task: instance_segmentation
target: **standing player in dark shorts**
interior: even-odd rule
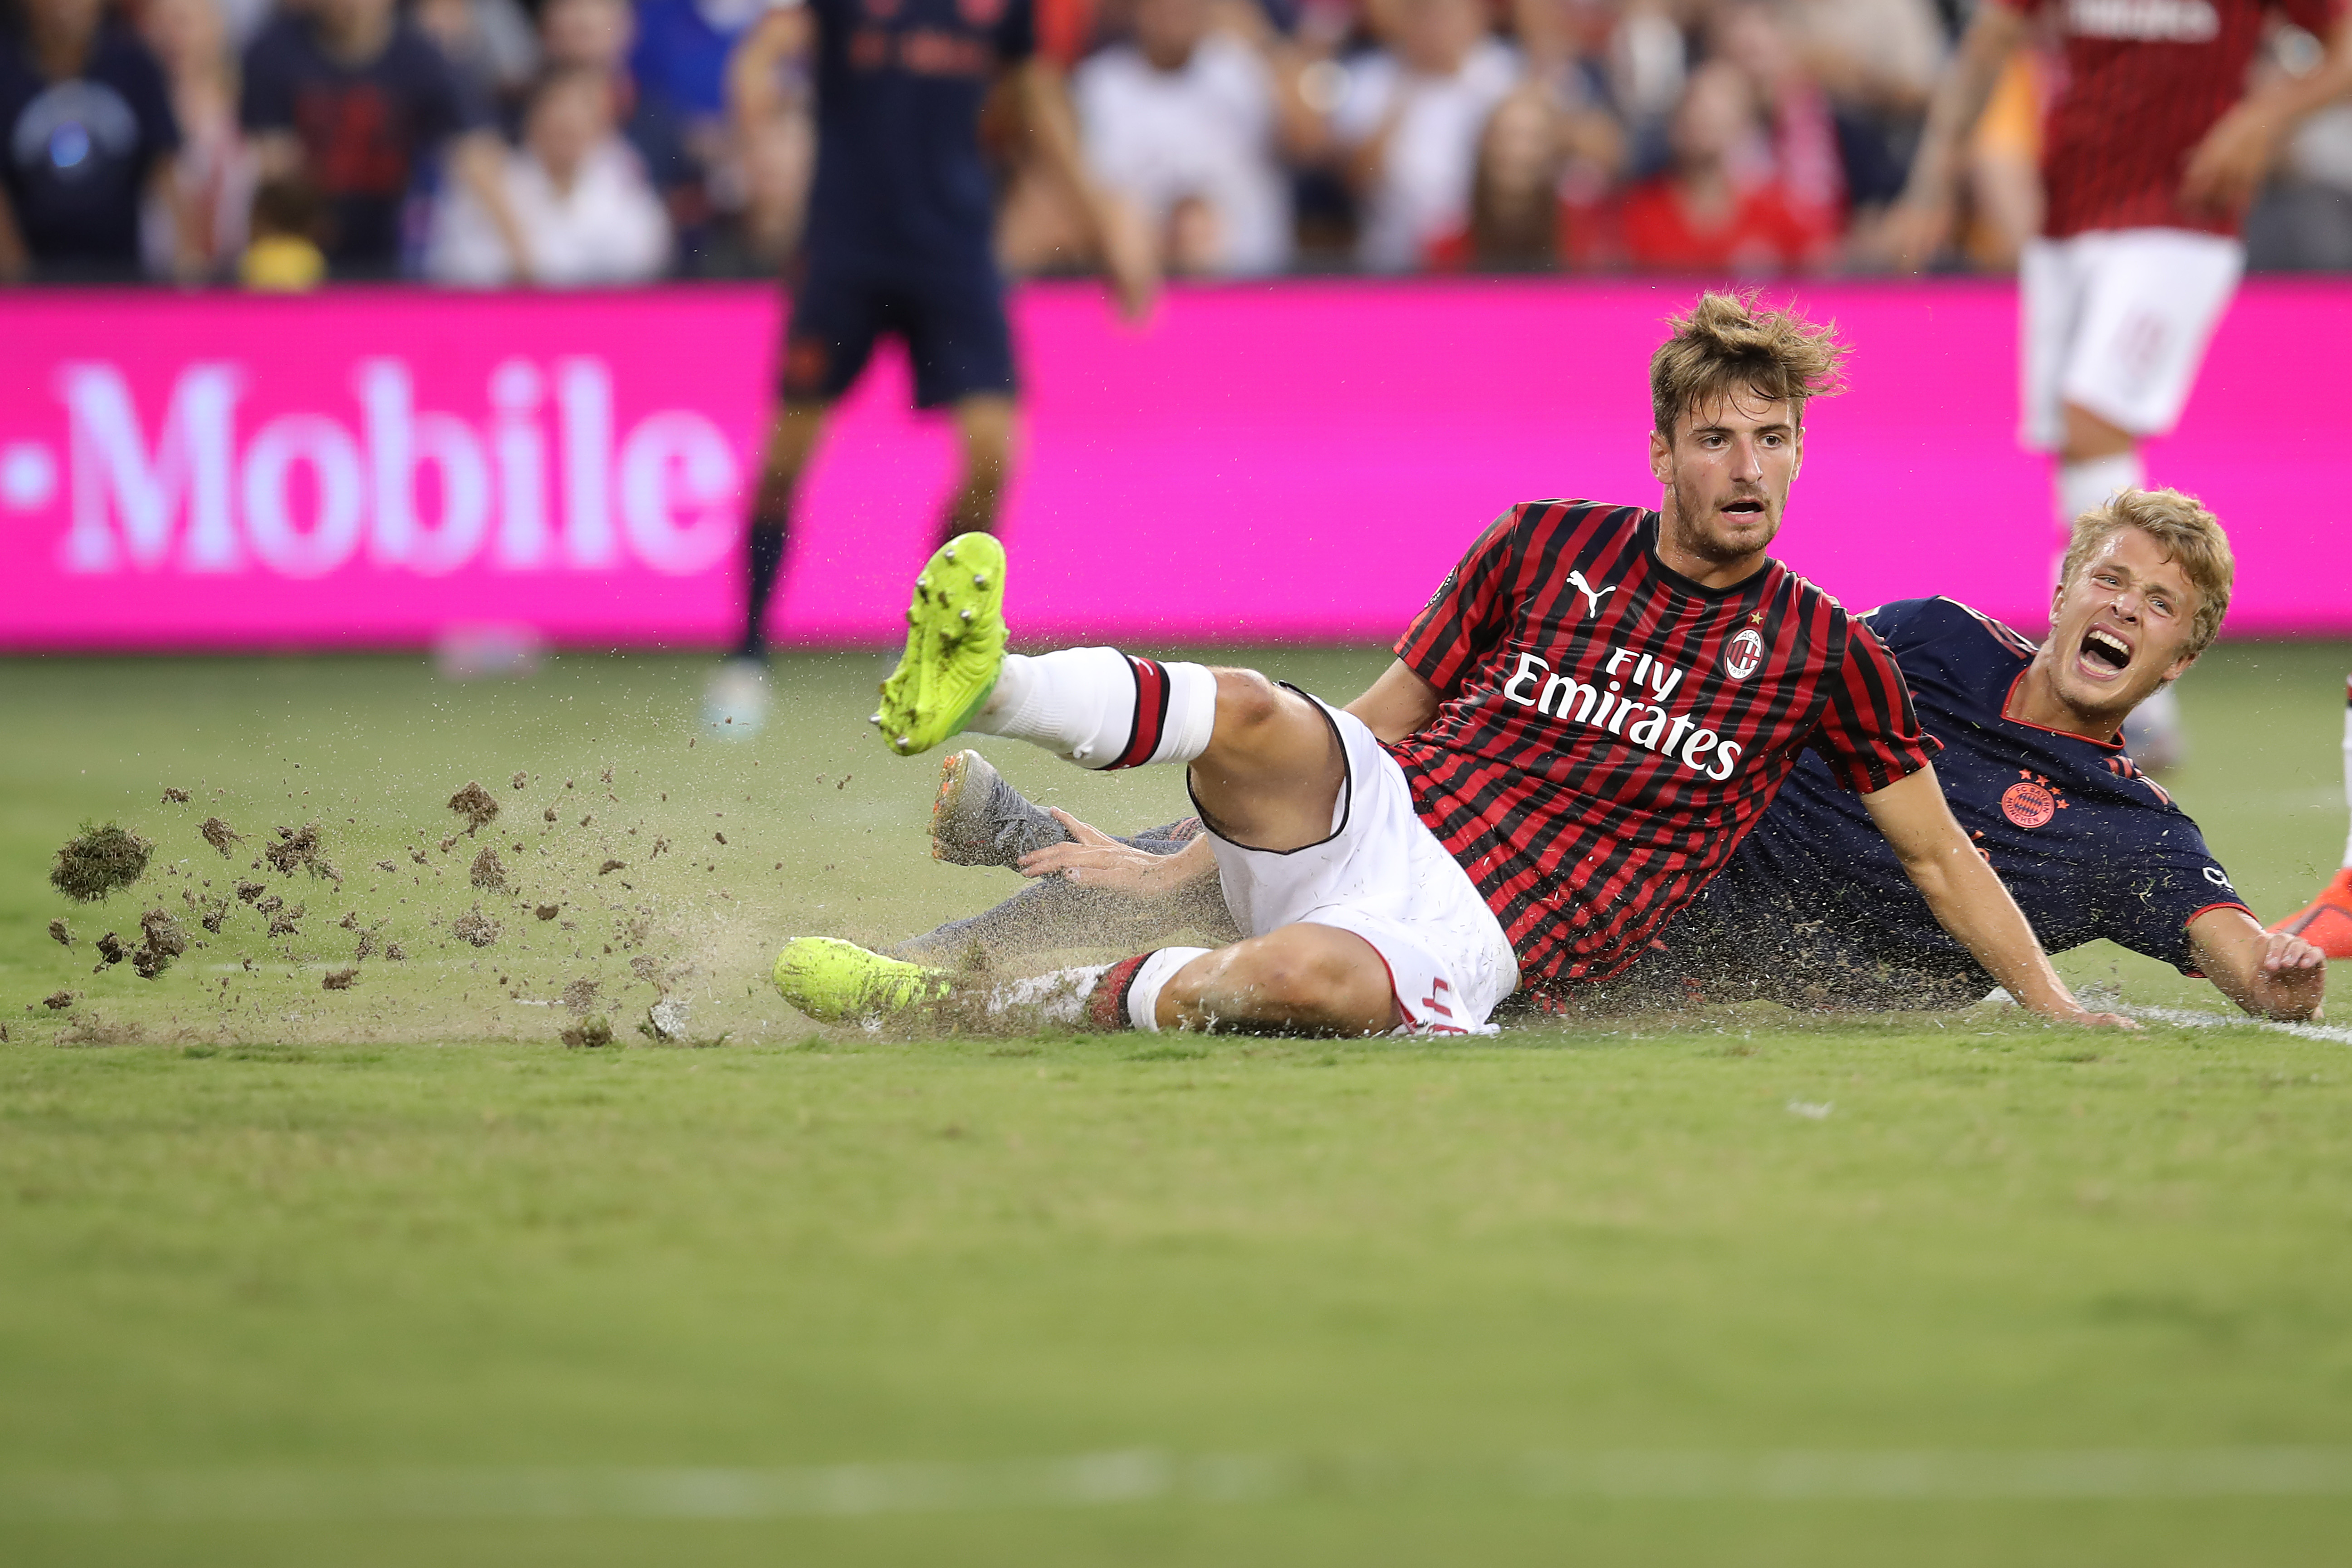
[[[1136,659],[1105,647],[1021,658],[1003,653],[1002,552],[982,535],[943,548],[919,581],[907,656],[874,718],[895,752],[911,755],[966,728],[1026,740],[1095,768],[1182,761],[1206,831],[1184,854],[1212,857],[1243,941],[1222,949],[1163,948],[1064,975],[1066,1016],[1147,1030],[1233,1026],[1347,1034],[1486,1032],[1494,1008],[1523,984],[1552,988],[1620,974],[1723,865],[1807,749],[1821,752],[1888,840],[1937,916],[2025,1005],[2055,1019],[2096,1023],[2059,982],[2015,905],[1947,810],[1902,679],[1877,638],[1768,554],[1801,458],[1803,403],[1832,384],[1841,353],[1822,330],[1733,296],[1706,295],[1653,357],[1652,470],[1666,489],[1662,510],[1555,500],[1517,506],[1486,531],[1399,645],[1399,659],[1349,713],[1245,671]],[[827,939],[798,939],[779,954],[775,980],[788,1001],[820,1017],[898,1010],[952,994],[954,977]]]
[[[1891,216],[1897,258],[1913,266],[1931,258],[1950,233],[1961,153],[2008,56],[2023,41],[2036,10],[2051,10],[2064,38],[2066,84],[2046,120],[2043,229],[2021,256],[2022,439],[2029,447],[2055,453],[2059,530],[2116,492],[2146,484],[2141,443],[2171,431],[2186,403],[2205,348],[2243,271],[2242,220],[2279,148],[2300,120],[2352,89],[2352,23],[2344,0],[1984,0],[1934,98],[1904,197]],[[2245,93],[2248,72],[2273,11],[2326,41],[2317,68]],[[2168,690],[2143,707],[2131,738],[2145,761],[2178,754],[2177,711]]]
[[[734,654],[711,682],[705,719],[729,735],[749,734],[765,713],[768,606],[787,551],[793,496],[833,405],[858,378],[881,336],[903,339],[913,363],[916,405],[952,410],[962,454],[962,476],[942,515],[941,537],[992,526],[1009,468],[1016,382],[1001,277],[992,254],[992,191],[979,140],[982,105],[1000,82],[1017,103],[1034,152],[1095,226],[1126,312],[1140,316],[1157,287],[1150,253],[1114,216],[1084,172],[1073,118],[1057,73],[1034,52],[1033,0],[782,0],[749,32],[730,66],[730,109],[740,122],[757,123],[778,111],[787,67],[814,55],[818,155],[781,365],[780,404],[749,516],[745,624]]]
[[[2125,755],[2115,736],[2123,717],[2204,649],[2225,614],[2233,573],[2227,542],[2212,515],[2179,493],[2130,491],[2079,520],[2048,642],[2041,647],[1950,598],[1889,603],[1862,617],[1896,658],[1924,728],[1943,744],[1935,766],[1948,802],[2053,952],[2102,938],[2207,977],[2247,1011],[2285,1020],[2315,1016],[2325,992],[2326,931],[2263,933],[2188,816]],[[1941,927],[1859,802],[1817,756],[1802,761],[1722,872],[1608,993],[1633,1002],[1769,999],[1800,1005],[1893,1009],[1968,1005],[1994,984],[1983,967]],[[951,758],[933,820],[934,856],[958,863],[1015,866],[1039,880],[993,910],[944,926],[895,950],[933,963],[1001,963],[1039,951],[1161,942],[1194,931],[1222,935],[1232,924],[1213,881],[1169,885],[1170,857],[1198,830],[1187,822],[1120,842],[1029,804],[971,752]]]

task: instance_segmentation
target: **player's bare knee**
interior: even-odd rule
[[[1284,693],[1268,679],[1255,670],[1237,668],[1216,668],[1212,671],[1216,682],[1216,725],[1222,738],[1223,732],[1255,729],[1275,721],[1282,713]]]

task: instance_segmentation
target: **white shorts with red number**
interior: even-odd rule
[[[2064,446],[2063,405],[2075,404],[2136,437],[2168,434],[2185,405],[2208,342],[2242,274],[2245,248],[2236,238],[2181,229],[2148,228],[2087,232],[2060,239],[2030,240],[2021,257],[2022,410],[2021,441],[2031,448],[2056,451]]]
[[[1363,939],[1385,963],[1403,1025],[1399,1034],[1495,1034],[1488,1016],[1518,984],[1517,963],[1499,923],[1466,874],[1416,815],[1403,771],[1360,721],[1318,701],[1342,744],[1347,771],[1335,808],[1330,837],[1288,853],[1247,847],[1210,834],[1227,904],[1244,936],[1258,936],[1294,923],[1318,924],[1349,931]]]

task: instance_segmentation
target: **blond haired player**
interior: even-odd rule
[[[2048,16],[2063,39],[2065,82],[2048,116],[2042,169],[2045,204],[2042,232],[2021,255],[2022,437],[2028,447],[2056,454],[2057,516],[2063,525],[2120,490],[2146,485],[2141,443],[2171,431],[2184,407],[2207,344],[2233,292],[2244,265],[2242,218],[2285,137],[2305,116],[2352,89],[2352,26],[2341,0],[1983,0],[1936,92],[1906,193],[1889,220],[1898,262],[1915,268],[1932,258],[1949,235],[1963,149],[2007,60],[2039,14]],[[2271,17],[2280,16],[2322,38],[2325,55],[2315,70],[2244,92],[2249,68]],[[2144,709],[2133,740],[2151,763],[2177,746],[2177,712],[2167,691]]]

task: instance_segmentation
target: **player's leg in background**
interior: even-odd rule
[[[2121,489],[2147,483],[2140,445],[2174,428],[2190,395],[2206,348],[2243,271],[2244,247],[2234,238],[2154,227],[2088,236],[2077,241],[2084,281],[2081,308],[2057,388],[2065,418],[2060,487],[2066,520]],[[2157,773],[2183,760],[2187,742],[2177,698],[2169,687],[2139,707],[2125,724],[2126,747],[2142,766]]]
[[[1016,405],[1008,394],[984,393],[966,395],[954,402],[953,416],[961,459],[959,484],[945,507],[940,531],[941,540],[967,531],[993,531],[1011,469]]]
[[[2332,960],[2352,960],[2352,823],[2348,823],[2342,867],[2307,907],[2270,928],[2301,936],[2319,947]],[[2352,818],[2352,678],[2347,678],[2343,756],[2347,816]]]
[[[766,713],[769,651],[766,619],[789,551],[793,506],[803,477],[821,438],[828,411],[825,403],[787,403],[781,405],[771,429],[752,495],[744,538],[744,619],[736,643],[707,689],[704,703],[704,725],[729,738],[748,739],[760,726]]]

